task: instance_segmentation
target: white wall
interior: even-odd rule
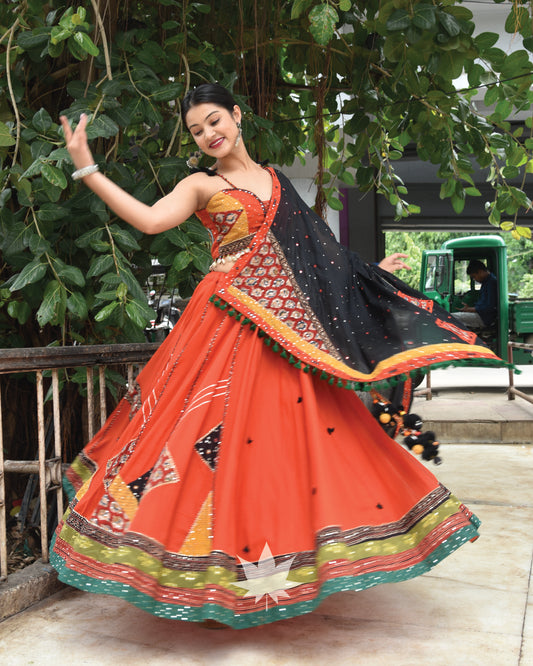
[[[317,160],[309,155],[306,158],[306,163],[303,167],[298,159],[289,167],[285,166],[279,168],[291,181],[298,193],[311,208],[314,204],[316,195],[316,187],[313,180],[317,170]],[[339,212],[327,207],[326,220],[337,239],[339,239]]]

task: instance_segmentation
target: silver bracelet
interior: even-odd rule
[[[71,176],[73,180],[78,180],[84,177],[92,174],[100,170],[98,164],[92,164],[74,171]]]

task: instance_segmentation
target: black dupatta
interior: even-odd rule
[[[339,244],[327,224],[305,204],[287,178],[270,168],[274,185],[271,205],[263,225],[250,246],[251,252],[239,259],[213,297],[212,301],[242,323],[252,326],[270,347],[305,372],[320,373],[320,377],[345,388],[360,389],[371,382],[392,383],[429,368],[450,365],[506,365],[477,336],[435,303],[388,272],[362,261],[358,255]]]

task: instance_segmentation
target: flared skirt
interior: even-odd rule
[[[410,452],[387,436],[354,392],[332,386],[311,373],[295,368],[265,345],[258,334],[209,302],[221,274],[211,273],[200,284],[180,320],[103,427],[73,463],[66,481],[75,495],[55,535],[50,557],[62,581],[86,590],[119,596],[157,616],[193,621],[216,620],[239,629],[311,612],[328,594],[343,590],[361,590],[380,583],[404,580],[426,572],[462,544],[477,537],[477,519]]]

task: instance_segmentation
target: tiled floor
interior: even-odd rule
[[[533,597],[530,593],[533,543],[533,444],[522,446],[498,445],[449,445],[443,450],[444,462],[440,467],[430,466],[437,476],[474,510],[482,521],[481,537],[475,544],[467,544],[425,576],[399,584],[385,585],[362,592],[342,593],[330,597],[312,614],[248,630],[208,630],[196,625],[155,618],[118,599],[68,589],[0,624],[0,663],[5,666],[68,664],[127,666],[168,664],[179,665],[263,665],[318,664],[378,666],[526,666],[533,665]]]

